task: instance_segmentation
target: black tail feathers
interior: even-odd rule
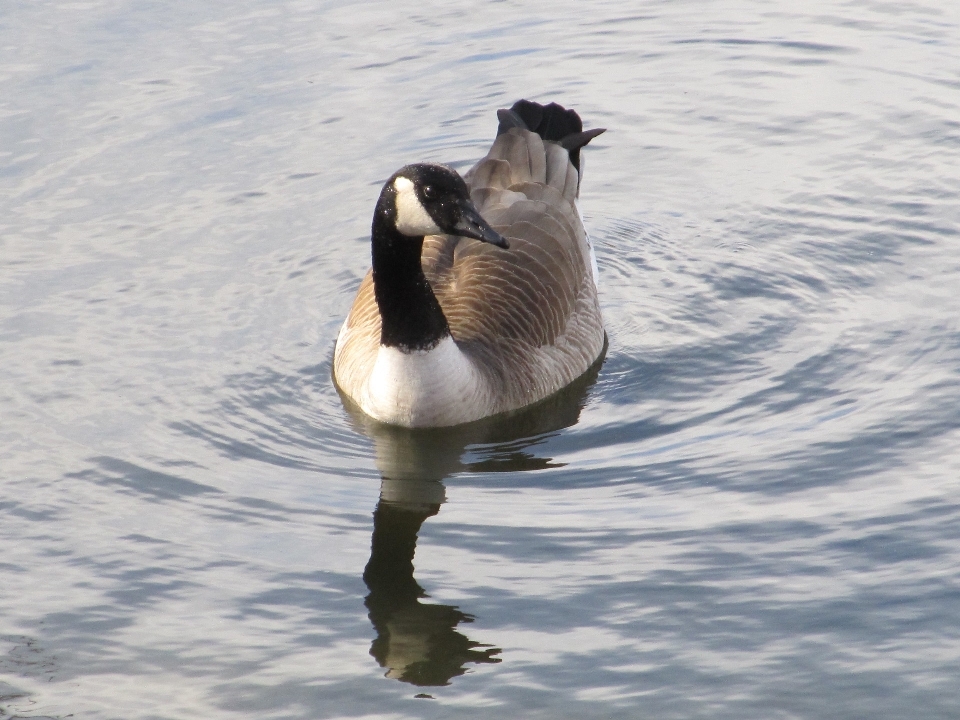
[[[498,116],[500,122],[497,136],[514,127],[520,127],[537,133],[546,141],[556,142],[569,151],[571,161],[579,173],[580,166],[579,157],[580,149],[606,129],[599,128],[583,132],[582,120],[574,110],[565,108],[553,102],[545,106],[535,102],[522,99],[514,104],[510,110],[499,109]]]

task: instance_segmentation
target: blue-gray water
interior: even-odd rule
[[[749,0],[531,3],[167,2],[9,0],[0,18],[0,717],[194,718],[957,718],[960,700],[960,7],[945,0],[776,3]],[[465,167],[483,154],[496,129],[495,110],[521,97],[565,103],[608,132],[588,147],[581,205],[598,250],[609,351],[598,374],[531,415],[455,433],[380,432],[345,411],[329,378],[334,337],[369,261],[367,230],[380,182],[404,163],[430,159]]]

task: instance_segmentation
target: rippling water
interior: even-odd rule
[[[511,3],[146,3],[11,2],[0,18],[0,468],[0,717],[196,718],[479,717],[610,718],[955,718],[960,708],[960,202],[960,12],[948,2]],[[374,427],[343,407],[329,377],[334,338],[368,262],[369,217],[382,180],[406,162],[435,159],[464,168],[482,155],[496,131],[495,111],[521,97],[565,103],[608,132],[588,148],[582,206],[598,251],[609,346],[602,367],[562,395],[509,421],[412,434]]]

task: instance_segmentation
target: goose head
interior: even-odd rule
[[[446,234],[470,237],[505,249],[509,247],[507,240],[493,229],[482,217],[471,199],[466,183],[455,170],[444,164],[409,164],[395,173],[387,182],[382,191],[378,209],[400,234],[414,238],[421,238],[427,235]]]

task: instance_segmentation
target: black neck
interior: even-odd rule
[[[430,349],[450,333],[447,321],[421,267],[421,256],[423,237],[411,237],[401,234],[395,227],[395,203],[392,194],[385,191],[378,202],[372,229],[372,258],[374,290],[381,317],[381,344],[407,351]]]

